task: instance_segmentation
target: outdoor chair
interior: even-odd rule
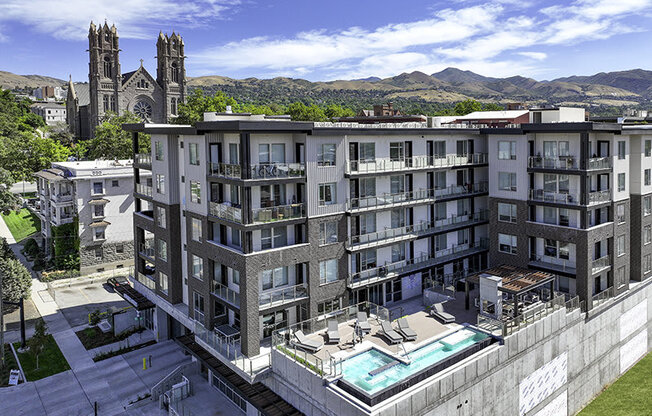
[[[357,326],[363,334],[372,332],[371,331],[371,326],[367,319],[367,315],[366,312],[357,312],[357,317],[356,324]]]
[[[390,344],[398,343],[403,341],[403,337],[396,332],[389,321],[381,321],[381,332],[386,338]]]
[[[339,343],[340,339],[340,337],[337,320],[328,320],[327,325],[327,332],[328,342],[331,343]]]
[[[430,311],[430,315],[438,319],[444,323],[452,323],[456,320],[454,316],[444,311],[443,305],[440,303],[435,303]]]
[[[411,328],[410,327],[408,322],[406,318],[402,318],[398,319],[398,331],[406,341],[413,341],[417,339],[417,335],[415,331]]]
[[[308,339],[305,335],[301,330],[297,330],[294,334],[296,340],[292,342],[294,346],[313,352],[317,352],[323,347],[323,343],[321,342]]]

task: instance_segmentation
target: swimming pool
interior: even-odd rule
[[[393,357],[377,349],[373,348],[350,358],[342,362],[342,383],[337,384],[354,393],[350,387],[361,391],[364,395],[354,394],[358,397],[370,399],[365,401],[371,404],[379,400],[370,400],[379,394],[400,383],[405,388],[418,382],[452,364],[454,362],[446,363],[449,358],[463,359],[488,345],[492,341],[485,333],[466,327],[411,352],[403,358],[409,360],[409,364],[397,360]],[[417,375],[421,376],[412,383],[406,385],[405,381],[410,380]],[[394,394],[385,394],[382,400]],[[463,357],[459,357],[460,353],[467,352]],[[445,364],[440,369],[438,364]],[[480,348],[470,348],[476,346]]]

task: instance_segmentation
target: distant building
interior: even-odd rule
[[[443,122],[442,125],[451,124],[463,124],[471,127],[475,126],[484,127],[504,127],[517,124],[526,123],[529,121],[529,113],[527,109],[522,109],[520,110],[484,111],[473,112],[464,116],[459,116],[449,121]]]
[[[402,115],[398,109],[394,109],[392,101],[386,104],[380,105],[374,105],[373,110],[366,109],[359,112],[357,116],[353,117],[342,117],[336,121],[343,122],[367,124],[388,123],[422,122],[426,122],[426,117],[421,115]]]
[[[51,168],[35,173],[39,199],[39,216],[41,220],[41,232],[45,242],[44,246],[45,252],[51,255],[58,242],[53,228],[78,221],[78,230],[80,267],[82,274],[100,272],[109,269],[127,267],[133,264],[133,237],[131,213],[134,207],[133,188],[133,164],[131,160],[108,161],[99,160],[95,161],[63,162],[53,163]]]
[[[65,124],[67,118],[66,113],[66,108],[61,104],[53,102],[43,102],[39,103],[35,103],[31,105],[30,110],[34,113],[42,117],[47,125],[53,125],[60,122],[64,122]]]
[[[62,101],[66,98],[67,90],[60,87],[44,86],[33,90],[32,94],[35,98],[39,100],[54,101]]]

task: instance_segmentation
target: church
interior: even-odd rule
[[[185,101],[186,85],[184,46],[183,40],[180,35],[173,32],[171,36],[160,33],[157,42],[157,69],[156,78],[152,77],[144,67],[142,58],[139,69],[122,74],[119,57],[119,38],[115,24],[110,27],[106,22],[98,27],[91,22],[89,32],[89,83],[74,83],[69,79],[66,107],[67,113],[67,122],[74,136],[82,139],[94,137],[95,126],[100,125],[107,112],[122,114],[126,111],[136,114],[146,123],[167,123],[172,118],[176,117],[179,104]]]

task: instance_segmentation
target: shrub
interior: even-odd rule
[[[11,302],[18,302],[20,298],[27,299],[30,295],[32,281],[30,272],[25,268],[21,262],[13,258],[0,259],[0,273],[3,275],[2,284],[3,299]]]
[[[23,251],[23,253],[28,256],[33,258],[38,256],[40,253],[40,249],[35,239],[31,238],[24,244]]]
[[[49,282],[68,278],[72,278],[80,276],[80,272],[77,270],[54,270],[56,271],[42,272],[40,281],[45,282]]]
[[[93,326],[97,325],[101,320],[101,313],[99,309],[97,309],[95,310],[89,314],[89,324]]]

